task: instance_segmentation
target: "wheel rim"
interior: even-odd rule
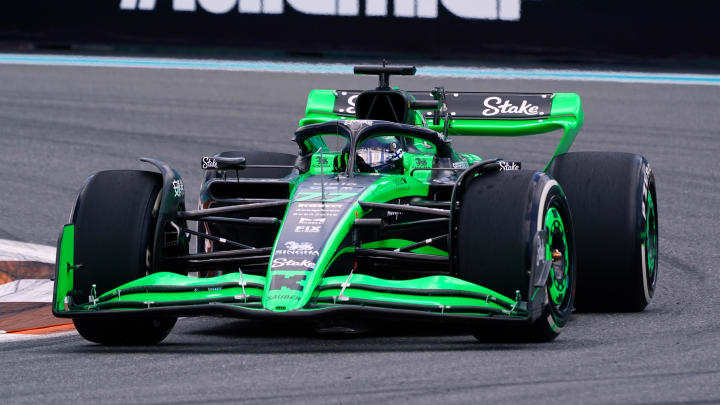
[[[646,212],[646,216],[645,237],[644,237],[646,249],[647,272],[649,282],[651,290],[654,286],[656,278],[657,258],[658,252],[657,248],[658,244],[658,237],[656,209],[653,201],[652,193],[648,193],[648,198]]]
[[[567,301],[570,282],[570,273],[569,275],[570,264],[568,258],[570,257],[564,224],[560,213],[556,207],[551,206],[548,210],[545,216],[545,227],[548,231],[548,240],[545,250],[545,259],[553,263],[548,280],[548,291],[550,303],[556,310],[560,310]],[[560,258],[553,259],[553,252],[561,254]]]

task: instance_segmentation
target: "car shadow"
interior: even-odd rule
[[[148,346],[104,346],[82,341],[62,351],[68,352],[102,354],[125,353],[212,354],[216,353],[255,354],[334,353],[382,352],[471,351],[522,350],[531,347],[537,349],[547,344],[497,343],[481,343],[466,328],[446,325],[429,325],[399,322],[375,324],[370,328],[366,325],[362,325],[364,329],[354,333],[335,333],[331,331],[318,332],[318,325],[277,323],[260,321],[232,320],[218,318],[180,319],[171,335],[160,344]]]

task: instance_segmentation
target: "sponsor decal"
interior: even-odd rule
[[[348,121],[343,121],[343,124],[348,127],[351,131],[355,133],[360,131],[361,130],[366,127],[372,126],[375,122],[372,120],[346,120]]]
[[[290,300],[295,301],[300,300],[301,296],[301,295],[278,294],[269,294],[268,297],[269,299],[278,300]]]
[[[313,203],[302,203],[297,205],[299,208],[312,209],[335,209],[339,210],[344,206],[341,204],[333,204]]]
[[[272,276],[270,287],[270,290],[279,290],[284,287],[293,290],[300,290],[304,287],[300,283],[306,280],[307,276],[303,274],[295,275],[276,274]],[[280,298],[276,296],[272,298]]]
[[[469,167],[467,161],[463,160],[455,162],[452,163],[453,168],[458,169],[464,169]]]
[[[539,106],[531,104],[527,100],[523,100],[519,105],[513,104],[510,100],[502,98],[498,96],[492,96],[494,97],[489,97],[484,100],[483,105],[487,108],[482,111],[482,115],[487,117],[511,114],[531,116],[544,115],[545,113],[541,111]]]
[[[338,91],[336,94],[336,105],[335,112],[341,115],[350,116],[354,116],[356,113],[355,107],[356,103],[359,93],[355,92],[342,91]]]
[[[462,92],[448,93],[446,104],[451,118],[485,119],[527,119],[544,117],[550,114],[552,106],[553,93],[539,94],[506,93],[502,94]],[[430,112],[429,118],[434,118],[434,112]]]
[[[297,260],[286,258],[275,258],[272,262],[272,268],[282,268],[286,267],[303,268],[314,269],[315,263],[312,261],[306,259],[302,260]]]
[[[293,209],[292,216],[299,216],[307,218],[312,217],[337,217],[340,213],[343,205],[330,203],[300,203]]]
[[[289,241],[284,243],[285,249],[277,250],[275,251],[275,255],[302,256],[304,255],[309,256],[319,256],[319,251],[315,249],[311,242],[301,242]]]
[[[416,157],[415,160],[415,166],[419,168],[426,168],[428,167],[428,163],[427,159]]]
[[[174,193],[175,198],[180,198],[184,196],[184,185],[182,179],[176,179],[172,181],[172,185]]]
[[[326,222],[326,218],[306,218],[304,217],[299,219],[299,224],[304,225],[322,225]]]
[[[300,226],[296,226],[294,232],[297,233],[319,233],[321,229],[321,226],[312,226],[298,225]]]
[[[295,212],[291,215],[293,216],[314,217],[318,217],[324,219],[328,217],[337,217],[339,214],[339,212],[333,212],[324,211],[320,212]]]
[[[324,201],[335,202],[345,200],[353,197],[358,194],[355,192],[326,192]],[[299,192],[296,194],[295,201],[323,201],[322,198],[323,194],[321,190],[317,192]]]
[[[324,186],[326,194],[342,192],[342,194],[337,194],[338,196],[342,195],[347,196],[355,195],[358,194],[349,192],[357,188],[355,183],[351,183],[339,182],[331,181],[333,182],[326,182]],[[306,188],[312,190],[322,190],[323,186],[320,182],[315,182]],[[300,195],[309,192],[301,192],[297,194]],[[302,200],[305,201],[304,197]]]
[[[281,15],[294,12],[309,15],[315,15],[345,17],[359,17],[363,16],[376,18],[383,17],[437,19],[440,12],[453,14],[459,18],[512,21],[519,21],[521,17],[521,0],[515,0],[339,0],[196,0],[172,0],[172,10],[176,12],[194,13],[202,11],[214,14],[227,14],[231,13],[250,14]],[[158,0],[120,0],[120,9],[125,10],[154,11],[157,5]]]
[[[642,211],[643,219],[647,221],[647,208],[646,206],[648,198],[648,190],[649,184],[650,168],[648,164],[643,165],[643,182],[642,199],[642,203],[641,207]]]
[[[335,93],[335,101],[333,109],[333,112],[338,115],[348,117],[355,116],[356,112],[355,105],[360,92],[356,91],[338,90]]]
[[[204,170],[213,169],[217,169],[218,165],[216,159],[211,157],[203,157],[201,163],[201,168]]]
[[[309,251],[313,250],[313,244],[310,242],[300,242],[290,241],[285,243],[286,249],[297,250]]]
[[[352,204],[366,184],[370,184],[376,180],[367,178],[351,179],[343,178],[326,182],[325,202],[320,202],[321,192],[310,188],[321,185],[318,178],[314,178],[300,185],[300,189],[294,195],[305,200],[291,203],[279,234],[271,262],[270,269],[275,270],[314,270],[330,236],[338,224],[339,218],[351,208]],[[342,187],[351,188],[354,192],[343,193],[335,192]],[[335,197],[342,197],[342,201],[328,202]],[[318,201],[308,201],[304,199],[317,197]]]
[[[500,167],[500,171],[516,171],[521,169],[521,166],[519,162],[509,161],[502,161],[502,160],[498,162],[498,163]]]
[[[329,158],[328,160],[326,157],[322,157],[318,155],[319,156],[314,156],[315,162],[315,164],[322,165],[323,167],[330,166]]]

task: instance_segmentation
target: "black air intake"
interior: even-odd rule
[[[403,92],[392,90],[371,90],[363,92],[359,95],[356,101],[356,115],[358,119],[382,120],[399,123],[406,123],[409,115],[408,111],[409,101]]]

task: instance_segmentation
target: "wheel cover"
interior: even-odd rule
[[[657,248],[658,244],[658,235],[656,209],[652,195],[652,193],[648,193],[648,198],[646,212],[646,222],[644,239],[645,241],[648,278],[650,286],[648,287],[653,288],[655,283],[656,277],[657,260],[658,252]]]
[[[554,262],[548,280],[548,291],[551,304],[558,309],[563,306],[568,291],[568,287],[570,282],[569,271],[570,266],[568,258],[570,257],[564,224],[560,213],[556,207],[551,206],[548,210],[545,216],[545,227],[548,231],[548,240],[545,250],[545,259]],[[553,261],[552,254],[555,250],[559,251],[563,255],[560,259]]]

